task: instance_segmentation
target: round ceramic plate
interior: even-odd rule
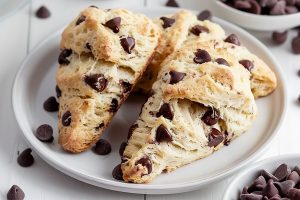
[[[19,9],[21,8],[29,2],[29,0],[1,0],[0,3],[0,21],[4,19],[9,16],[15,12]]]
[[[274,93],[267,97],[258,100],[259,115],[252,128],[240,137],[235,140],[227,147],[223,148],[207,158],[200,160],[169,173],[160,175],[151,184],[133,184],[121,182],[113,179],[111,175],[112,170],[120,161],[118,150],[121,142],[126,140],[127,132],[129,128],[136,120],[142,103],[142,98],[132,95],[120,109],[110,125],[105,132],[104,136],[112,145],[112,152],[106,156],[100,156],[95,154],[90,150],[80,154],[74,155],[64,152],[57,143],[57,113],[49,113],[43,110],[43,102],[50,96],[55,96],[55,72],[58,65],[57,60],[59,52],[59,43],[61,30],[55,33],[34,50],[29,55],[22,65],[16,77],[13,92],[13,104],[15,115],[24,136],[27,141],[37,153],[51,165],[64,173],[84,182],[108,189],[134,193],[162,194],[183,192],[197,189],[204,185],[228,176],[255,159],[266,147],[271,141],[281,124],[284,116],[286,105],[286,91],[280,67],[274,58],[265,46],[247,32],[231,24],[220,19],[214,18],[213,20],[221,25],[225,29],[227,33],[236,33],[244,45],[261,57],[276,73],[278,80],[278,87]],[[54,135],[55,139],[52,144],[42,143],[35,137],[34,133],[38,126],[45,123],[52,125],[55,131]],[[140,10],[133,10],[145,14],[152,18],[177,11],[173,9],[161,8],[162,9]]]

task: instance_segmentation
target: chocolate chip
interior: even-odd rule
[[[289,6],[294,6],[296,2],[296,0],[286,0],[286,4]]]
[[[71,116],[71,112],[69,111],[67,111],[63,114],[62,119],[62,125],[65,126],[69,126],[70,125],[72,120]]]
[[[259,191],[263,190],[263,189],[266,185],[267,183],[264,177],[262,176],[258,176],[260,177],[256,178],[252,185],[249,187],[248,192],[249,192],[251,193],[255,191]]]
[[[254,67],[253,62],[249,60],[240,60],[239,63],[245,67],[250,73]]]
[[[120,80],[120,84],[122,87],[123,93],[126,93],[130,92],[132,88],[132,84],[126,81],[122,80]]]
[[[251,8],[251,3],[248,1],[240,0],[238,0],[234,2],[234,7],[238,9],[242,9],[242,10],[246,9],[246,10]]]
[[[220,117],[220,115],[219,111],[215,110],[210,108],[211,109],[208,109],[202,117],[201,120],[206,124],[210,126],[214,125],[215,124],[219,121]]]
[[[265,196],[269,198],[270,198],[276,195],[277,194],[279,194],[279,191],[278,190],[273,183],[273,180],[269,180],[266,186],[262,191],[263,196]]]
[[[300,198],[300,190],[295,188],[291,189],[290,189],[288,193],[288,197],[292,200],[299,200]]]
[[[299,177],[300,178],[298,173],[296,171],[292,171],[290,175],[288,176],[287,180],[292,180],[296,185],[299,181]]]
[[[56,94],[57,98],[60,98],[61,96],[61,91],[59,87],[57,86],[59,85],[56,85],[55,90],[56,90]]]
[[[123,173],[121,168],[121,164],[118,165],[113,169],[112,174],[113,178],[117,180],[123,181]]]
[[[43,107],[46,111],[50,112],[54,112],[58,111],[59,107],[59,106],[58,102],[57,102],[55,97],[52,96],[50,97],[43,103]]]
[[[248,189],[248,187],[246,186],[244,187],[243,188],[241,194],[249,194]]]
[[[275,178],[276,176],[278,180],[281,181],[285,180],[291,172],[291,169],[286,165],[288,164],[282,164],[275,170],[274,174]]]
[[[115,17],[115,18],[108,20],[104,25],[112,30],[113,30],[114,33],[118,33],[119,31],[119,30],[121,23],[121,17]]]
[[[284,1],[277,1],[277,2],[271,9],[269,13],[271,15],[281,15],[285,14],[285,12],[286,2]]]
[[[262,195],[250,194],[241,194],[240,196],[240,200],[262,200],[263,198],[263,196]]]
[[[229,66],[229,64],[225,59],[221,58],[218,58],[214,61],[221,65],[224,65]]]
[[[40,141],[45,142],[52,142],[54,138],[53,137],[53,130],[51,126],[47,124],[42,124],[44,125],[39,126],[36,131],[36,136]]]
[[[51,13],[50,12],[45,6],[41,6],[36,12],[35,15],[36,13],[36,17],[43,19],[50,17]]]
[[[172,137],[171,133],[169,131],[165,126],[161,124],[157,129],[156,132],[156,141],[160,143],[161,142],[171,142],[173,140]]]
[[[285,12],[288,14],[293,14],[299,12],[298,8],[295,6],[286,6],[285,8]]]
[[[198,64],[202,64],[206,62],[210,62],[211,60],[211,58],[208,52],[204,50],[200,49],[197,49],[197,52],[193,53],[195,54],[194,61],[194,62]]]
[[[238,46],[242,45],[241,44],[238,38],[235,34],[231,34],[223,41],[234,44]]]
[[[272,33],[272,39],[274,43],[278,44],[282,44],[286,41],[287,37],[288,31],[280,32],[276,31]]]
[[[132,125],[129,129],[127,139],[129,140],[132,135],[134,130],[137,128],[138,128],[138,124],[136,124]]]
[[[274,182],[274,184],[282,195],[285,196],[287,195],[289,190],[293,188],[294,188],[295,184],[294,182],[290,180],[285,180],[287,181],[279,182]]]
[[[276,182],[279,181],[277,177],[276,177],[272,174],[266,171],[267,170],[263,170],[262,169],[261,174],[266,180],[267,181],[271,180],[270,179]]]
[[[129,54],[131,54],[131,50],[135,47],[135,39],[131,37],[127,37],[125,38],[121,38],[120,41],[121,45],[125,51]]]
[[[29,148],[27,149],[26,149],[18,156],[17,161],[19,165],[23,167],[27,167],[31,166],[34,162],[34,159],[32,155],[31,154],[32,150]]]
[[[299,36],[295,37],[292,41],[292,49],[294,54],[300,54],[300,37]]]
[[[261,8],[257,1],[255,0],[248,0],[251,5],[251,8],[247,10],[249,12],[255,14],[261,14]]]
[[[7,200],[23,200],[25,198],[25,194],[22,189],[18,186],[17,185],[13,185],[9,190],[7,194]]]
[[[80,24],[86,20],[86,16],[82,15],[77,19],[76,24],[76,26]]]
[[[211,20],[212,16],[211,12],[208,10],[204,10],[197,15],[197,19],[202,21],[207,20]]]
[[[149,175],[152,171],[152,163],[150,159],[146,156],[143,157],[136,162],[136,165],[140,164],[141,165],[146,167],[148,171],[147,175],[148,173]]]
[[[294,171],[296,171],[300,176],[300,169],[297,165],[294,169]]]
[[[276,4],[277,0],[260,0],[260,3],[261,7],[267,7],[271,8],[272,7]]]
[[[175,22],[175,19],[170,18],[166,17],[163,17],[159,18],[163,21],[163,25],[162,25],[164,29],[171,27]]]
[[[100,139],[96,144],[94,148],[94,152],[99,155],[106,155],[110,153],[111,151],[111,147],[110,143],[106,140],[104,139]]]
[[[99,9],[100,8],[94,5],[90,5],[92,6],[88,6],[90,7]]]
[[[158,114],[157,112],[156,117],[158,117],[162,116],[167,119],[172,120],[174,115],[170,105],[169,103],[164,103],[160,108]]]
[[[113,98],[111,102],[110,108],[109,111],[112,112],[117,112],[118,108],[118,100],[114,98]]]
[[[210,133],[208,138],[209,138],[208,146],[211,147],[215,147],[219,145],[224,139],[224,137],[222,133],[218,130],[214,128],[213,127]]]
[[[127,142],[122,142],[119,149],[119,155],[122,157],[126,147],[127,146]]]
[[[209,29],[204,26],[196,25],[191,28],[190,32],[197,36],[198,36],[202,33],[209,33]]]
[[[91,45],[88,43],[86,43],[86,48],[91,51]]]
[[[174,0],[168,0],[165,5],[169,7],[179,7],[178,3]]]
[[[107,86],[108,81],[107,80],[104,76],[103,74],[93,74],[91,75],[86,75],[84,78],[85,83],[98,92],[102,92]]]
[[[178,72],[173,70],[169,72],[170,76],[170,80],[169,84],[173,84],[172,85],[177,83],[181,81],[185,76],[187,74],[180,72]]]
[[[103,122],[101,123],[96,127],[95,128],[96,131],[98,131],[102,128],[103,128],[105,124]]]
[[[62,65],[67,65],[71,62],[66,58],[68,57],[72,54],[72,50],[70,49],[65,49],[63,50],[62,50],[60,54],[58,59],[58,63]]]

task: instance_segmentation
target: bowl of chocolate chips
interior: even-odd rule
[[[224,194],[223,200],[300,200],[300,155],[298,154],[296,155],[285,155],[273,157],[267,159],[262,161],[257,162],[246,168],[240,173],[234,177]]]
[[[218,16],[234,23],[245,28],[253,30],[262,31],[266,31],[283,30],[292,28],[300,25],[300,0],[214,0],[213,2],[218,14]]]

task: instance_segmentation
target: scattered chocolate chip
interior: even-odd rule
[[[58,86],[57,84],[55,88],[56,92],[56,97],[59,98],[61,97],[61,91],[59,87]]]
[[[171,27],[175,22],[175,19],[170,18],[166,17],[163,17],[159,18],[163,21],[163,25],[162,25],[164,29]]]
[[[96,144],[94,148],[94,152],[99,155],[106,155],[110,153],[111,151],[111,147],[110,143],[106,140],[104,139],[100,139]]]
[[[275,182],[279,181],[277,177],[276,177],[272,174],[266,171],[267,170],[263,170],[262,169],[261,174],[266,180],[267,181],[271,180],[270,179],[274,181]]]
[[[122,157],[125,149],[127,145],[127,142],[122,142],[119,149],[119,155]]]
[[[294,54],[300,54],[300,37],[299,36],[295,37],[292,41],[292,49]]]
[[[118,100],[114,98],[113,98],[111,102],[110,108],[109,111],[112,112],[117,112],[118,108]]]
[[[65,49],[63,50],[62,50],[60,54],[58,59],[58,63],[62,65],[67,65],[71,62],[66,58],[68,57],[72,54],[72,50],[70,49]]]
[[[59,107],[59,103],[57,102],[55,97],[52,96],[50,97],[43,103],[43,107],[46,111],[50,112],[54,112],[58,111]]]
[[[252,194],[241,194],[240,196],[240,200],[262,200],[263,198],[263,196],[262,195]]]
[[[215,147],[219,145],[224,139],[224,135],[218,130],[214,128],[213,127],[210,133],[208,138],[209,138],[208,146],[211,147]]]
[[[215,60],[218,64],[223,65],[229,66],[229,64],[225,59],[221,58],[218,58]]]
[[[206,124],[210,126],[214,125],[215,124],[219,121],[220,117],[220,115],[219,111],[215,110],[211,108],[209,109],[208,109],[202,117],[201,120]]]
[[[162,116],[167,119],[172,120],[174,115],[170,105],[169,103],[164,103],[160,108],[157,114],[156,113],[156,117],[158,117]]]
[[[76,24],[76,26],[80,24],[86,20],[86,16],[82,15],[77,19]]]
[[[278,180],[281,181],[285,180],[289,175],[291,173],[291,169],[286,165],[288,164],[282,164],[275,170],[274,174],[275,178],[276,176]]]
[[[29,148],[27,149],[26,149],[18,156],[17,161],[19,165],[23,167],[27,167],[31,166],[34,162],[34,159],[32,155],[31,154],[32,150]]]
[[[129,54],[131,54],[131,50],[135,47],[135,39],[131,37],[127,37],[125,38],[121,38],[120,41],[121,45],[125,51]]]
[[[169,7],[179,7],[178,2],[177,4],[176,0],[168,0],[165,5]]]
[[[211,60],[211,58],[208,52],[204,50],[200,49],[196,49],[198,50],[193,54],[195,54],[194,61],[194,62],[198,64],[202,64],[208,62],[212,61]]]
[[[123,173],[121,168],[121,164],[118,165],[113,169],[112,174],[113,178],[117,180],[123,181]]]
[[[36,17],[43,19],[49,18],[51,14],[49,10],[46,8],[48,7],[42,6],[36,11],[35,15],[36,13]]]
[[[47,124],[42,124],[44,125],[39,126],[36,131],[36,136],[40,141],[45,142],[52,142],[54,138],[53,137],[53,130],[51,126]]]
[[[18,186],[17,185],[13,185],[9,190],[7,194],[7,200],[23,200],[25,198],[25,194],[22,189]]]
[[[292,188],[294,189],[290,189],[288,193],[288,197],[292,200],[299,200],[300,198],[300,189]]]
[[[91,45],[88,43],[86,43],[86,48],[91,51],[92,49],[91,50]]]
[[[123,90],[123,93],[127,93],[131,91],[132,87],[132,84],[126,81],[122,80],[120,80],[120,84]]]
[[[172,137],[171,133],[169,131],[165,126],[161,124],[157,129],[156,132],[156,141],[160,143],[161,142],[171,142],[173,140]]]
[[[207,20],[211,20],[212,16],[211,12],[208,10],[204,10],[197,15],[197,19],[202,21]]]
[[[266,186],[262,191],[263,196],[267,196],[265,197],[271,198],[277,194],[279,194],[279,192],[277,188],[275,186],[273,180],[269,180]]]
[[[103,74],[93,74],[91,75],[86,75],[84,78],[85,83],[98,92],[102,92],[107,86],[108,81],[107,80],[104,76]]]
[[[253,62],[249,60],[240,60],[239,63],[245,67],[250,73],[254,67]]]
[[[191,28],[190,32],[197,36],[198,36],[202,33],[209,33],[209,29],[204,26],[196,25]]]
[[[127,139],[129,140],[132,135],[134,130],[137,128],[138,128],[138,124],[136,124],[132,125],[129,129]]]
[[[187,74],[180,72],[178,72],[173,70],[169,72],[170,76],[170,80],[169,84],[173,84],[172,85],[177,83],[181,81],[185,76]]]
[[[242,45],[241,44],[238,38],[235,34],[231,34],[223,41],[234,44],[238,46]]]
[[[62,125],[65,126],[69,126],[70,125],[72,120],[71,116],[71,112],[69,111],[67,111],[63,114],[62,119]]]
[[[114,33],[118,33],[119,31],[119,30],[121,23],[121,17],[116,17],[112,19],[111,19],[104,24],[104,25],[112,30],[113,30]]]
[[[272,39],[274,42],[274,43],[278,44],[282,44],[286,41],[287,37],[288,31],[280,32],[276,31],[272,33]]]
[[[279,182],[274,182],[274,184],[279,191],[281,195],[285,196],[287,195],[289,190],[293,188],[294,188],[295,184],[294,182],[290,180],[285,180],[287,181]]]
[[[148,171],[147,175],[148,173],[149,175],[152,171],[152,163],[150,159],[146,156],[143,157],[136,162],[136,165],[140,164],[141,165],[146,167]]]

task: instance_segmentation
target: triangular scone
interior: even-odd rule
[[[194,47],[201,46],[201,42],[196,44],[184,45],[183,48],[177,51],[170,56],[173,59],[166,59],[162,65],[162,69],[159,74],[158,79],[153,86],[153,94],[144,105],[139,118],[136,123],[130,130],[127,145],[123,153],[121,168],[123,172],[123,178],[126,182],[141,183],[148,183],[158,175],[164,171],[169,172],[177,168],[210,155],[216,150],[227,144],[242,133],[248,130],[256,117],[257,110],[254,98],[250,88],[250,73],[237,62],[230,63],[228,67],[223,58],[217,55],[210,55],[208,52]]]
[[[156,79],[160,69],[160,65],[166,57],[181,47],[181,46],[187,39],[196,38],[203,40],[217,39],[221,39],[221,40],[225,38],[225,33],[223,29],[218,25],[208,20],[203,21],[197,20],[197,18],[192,12],[185,10],[181,10],[172,15],[168,15],[155,19],[154,22],[158,27],[161,33],[158,46],[156,49],[153,60],[149,65],[144,75],[137,85],[135,90],[140,90],[144,93],[150,92],[152,85]]]
[[[150,61],[158,42],[159,32],[157,28],[152,21],[143,15],[134,14],[126,10],[120,9],[104,10],[94,7],[90,7],[83,11],[64,31],[62,35],[61,47],[62,51],[59,57],[60,66],[57,71],[56,78],[58,87],[61,91],[59,114],[59,142],[63,149],[75,153],[82,152],[98,141],[103,131],[131,91],[133,87],[142,75],[147,65]]]

